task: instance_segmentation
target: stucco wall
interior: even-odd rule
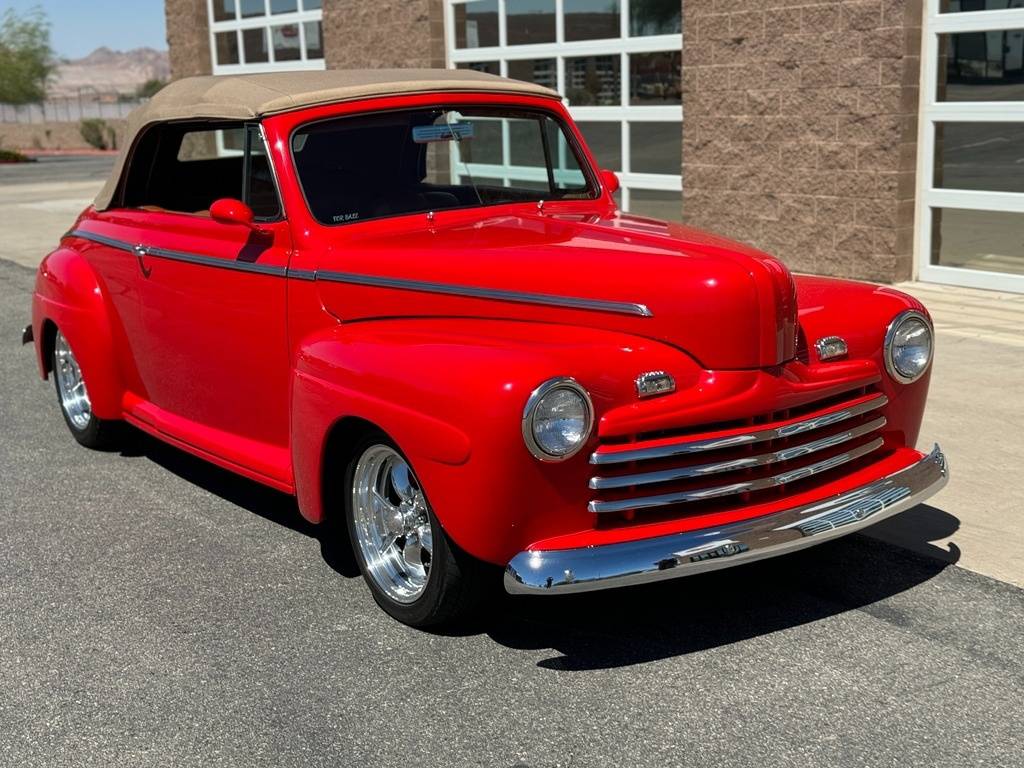
[[[748,242],[780,256],[796,270],[885,281],[904,279],[911,275],[915,179],[921,0],[858,0],[726,2],[719,0],[684,0],[684,38],[683,213],[685,221]]]

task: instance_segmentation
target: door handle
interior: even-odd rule
[[[148,250],[143,244],[138,244],[133,247],[133,251],[136,257],[139,268],[144,277],[148,278],[150,276],[151,270],[146,264],[144,259],[147,254],[148,256]]]

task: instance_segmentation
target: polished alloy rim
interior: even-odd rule
[[[64,335],[57,330],[55,341],[55,374],[62,408],[74,428],[82,431],[88,427],[91,417],[91,404],[82,374],[76,359]]]
[[[367,449],[359,460],[353,477],[352,504],[356,540],[368,573],[376,585],[393,600],[402,603],[414,602],[426,587],[432,559],[432,531],[426,499],[411,468],[403,457],[391,447],[378,444]]]

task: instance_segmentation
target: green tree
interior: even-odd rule
[[[22,15],[11,9],[5,10],[0,18],[0,101],[18,104],[42,101],[46,94],[46,81],[54,67],[52,50],[50,44],[50,24],[44,11],[38,6]]]
[[[148,98],[153,96],[165,86],[166,82],[160,79],[149,79],[137,88],[136,95],[141,98]]]

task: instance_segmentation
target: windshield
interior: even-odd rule
[[[467,107],[456,110],[436,107],[332,119],[305,126],[293,133],[291,147],[300,182],[312,214],[323,224],[334,225],[405,214],[524,201],[590,199],[598,196],[584,163],[563,125],[551,115],[538,111]]]

